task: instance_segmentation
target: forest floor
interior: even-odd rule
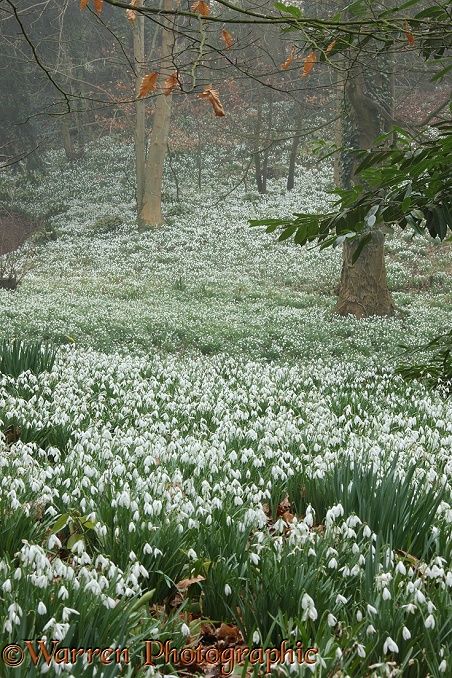
[[[419,382],[408,384],[393,372],[403,355],[399,344],[419,345],[452,325],[451,249],[422,237],[397,236],[388,239],[387,273],[398,310],[393,319],[334,318],[331,313],[340,266],[340,251],[303,250],[247,225],[249,218],[327,208],[332,175],[329,166],[299,168],[296,190],[287,195],[282,180],[272,180],[268,197],[242,189],[233,193],[220,156],[204,157],[205,186],[193,186],[194,158],[182,154],[176,159],[182,193],[177,201],[170,177],[165,190],[166,227],[156,232],[139,233],[135,224],[131,148],[106,139],[90,150],[85,161],[67,166],[61,154],[51,154],[43,181],[18,188],[14,177],[2,176],[0,188],[14,207],[47,214],[47,229],[17,251],[17,267],[33,247],[35,265],[14,294],[0,289],[1,336],[44,340],[59,347],[54,364],[14,376],[5,366],[0,377],[0,429],[9,435],[0,445],[0,621],[5,643],[46,636],[61,639],[66,646],[130,647],[131,662],[120,675],[129,678],[156,675],[142,665],[144,639],[170,640],[178,648],[203,644],[221,651],[246,646],[278,647],[283,639],[317,647],[315,676],[441,676],[450,671],[452,472],[452,402]],[[313,668],[295,661],[273,667],[276,676],[310,676]],[[220,672],[203,654],[192,673],[213,676]],[[91,677],[94,668],[79,663],[66,675]],[[25,666],[5,673],[6,678],[41,675]],[[239,661],[232,675],[250,675],[252,667]],[[165,672],[186,676],[185,668],[175,661]],[[103,669],[105,678],[117,675],[117,667]]]

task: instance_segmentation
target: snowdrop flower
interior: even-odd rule
[[[366,631],[367,635],[372,635],[376,633],[376,631],[375,627],[371,624],[367,627]]]
[[[388,636],[384,643],[383,648],[383,652],[384,654],[388,654],[388,652],[397,653],[399,652],[399,649],[397,645],[393,640],[392,638]]]
[[[224,592],[226,596],[227,596],[231,595],[232,591],[230,586],[228,585],[230,584],[226,584],[224,588]]]
[[[47,613],[47,609],[45,605],[41,600],[38,604],[37,609],[38,614],[40,615],[44,615]]]
[[[425,621],[425,628],[429,629],[433,629],[435,626],[435,620],[432,614],[429,614]]]
[[[346,598],[340,594],[338,594],[336,598],[336,604],[346,604],[347,602],[347,598]]]
[[[407,627],[405,625],[402,629],[402,635],[404,640],[409,640],[411,637],[411,633]]]
[[[327,618],[327,622],[330,627],[334,627],[337,623],[337,619],[333,614],[329,613]]]
[[[184,622],[181,626],[181,632],[184,637],[188,637],[190,634],[190,630],[189,626],[185,623]]]
[[[391,598],[391,594],[389,590],[385,587],[384,586],[382,594],[383,600],[390,600]]]
[[[377,609],[373,606],[369,604],[367,606],[367,610],[368,614],[374,614],[374,615],[378,613]]]
[[[359,657],[364,658],[366,657],[365,647],[361,644],[357,644],[357,653]]]
[[[439,672],[444,673],[445,673],[447,668],[447,664],[446,660],[443,659],[439,665],[438,668]]]
[[[254,645],[258,645],[261,641],[261,636],[259,631],[257,630],[256,630],[253,632],[252,641]]]
[[[10,593],[12,589],[11,583],[10,579],[8,579],[3,583],[2,588],[2,590],[6,593]]]

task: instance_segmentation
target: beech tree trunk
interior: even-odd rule
[[[139,99],[138,96],[144,71],[145,56],[144,37],[145,23],[145,18],[143,14],[137,12],[135,19],[132,23],[133,39],[133,47],[136,82],[135,93],[136,98],[135,107],[136,118],[134,135],[135,153],[136,177],[136,192],[137,214],[139,215],[143,207],[143,202],[145,178],[145,133],[145,126],[146,104],[144,99]],[[135,7],[142,8],[142,0],[137,0]]]
[[[343,249],[343,260],[338,299],[334,312],[340,315],[353,315],[358,318],[392,315],[394,311],[394,304],[387,285],[384,249],[384,234],[377,229],[372,232],[371,240],[363,249],[355,263],[353,263],[353,256],[358,246],[356,242],[345,242]]]
[[[343,111],[340,133],[343,150],[339,164],[335,168],[335,177],[340,179],[340,185],[347,187],[353,184],[357,161],[355,154],[350,153],[350,149],[369,149],[378,135],[385,131],[388,120],[387,110],[380,103],[382,98],[390,98],[391,78],[383,74],[383,64],[379,66],[380,72],[370,71],[365,79],[363,64],[352,68],[348,74],[348,84],[341,90]],[[350,314],[360,318],[374,316],[391,316],[394,312],[394,304],[388,287],[385,264],[384,244],[385,236],[376,226],[371,231],[371,239],[364,247],[353,264],[353,255],[359,244],[345,241],[343,248],[343,261],[337,303],[333,312],[342,315]]]
[[[162,204],[162,188],[164,163],[167,152],[172,102],[172,94],[164,95],[161,90],[157,97],[153,119],[153,123],[146,160],[143,204],[140,215],[140,226],[145,229],[158,227],[163,225]],[[171,54],[174,38],[171,30],[164,28],[162,30],[160,70],[161,74],[159,81],[160,91],[163,83],[173,69]],[[167,10],[171,9],[171,0],[164,0],[163,9]]]

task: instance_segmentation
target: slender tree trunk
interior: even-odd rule
[[[165,95],[161,91],[156,99],[152,131],[150,137],[148,152],[146,160],[143,205],[140,215],[141,228],[154,228],[163,225],[162,204],[162,187],[164,163],[167,152],[172,103],[172,94]],[[161,66],[160,89],[162,89],[163,82],[173,69],[172,56],[172,48],[174,40],[172,30],[164,28],[162,32],[161,49]],[[163,9],[167,10],[171,9],[171,0],[164,0]]]
[[[254,157],[255,177],[257,189],[260,194],[266,193],[265,192],[262,173],[261,152],[259,148],[261,143],[262,115],[262,105],[259,94],[258,92],[259,99],[257,105],[257,113],[255,129],[255,148]]]
[[[288,173],[287,178],[287,190],[293,190],[294,186],[296,163],[298,150],[300,139],[300,131],[297,131],[293,137],[291,147],[289,159]],[[296,119],[296,116],[293,117]]]
[[[337,302],[333,312],[343,315],[350,314],[360,318],[374,316],[391,316],[394,312],[394,304],[388,288],[384,256],[384,234],[374,226],[371,239],[364,247],[357,260],[353,264],[353,256],[358,243],[345,242],[343,248],[343,262]],[[385,130],[385,120],[382,109],[377,99],[377,78],[375,73],[370,73],[371,82],[365,80],[363,66],[361,65],[353,68],[348,75],[349,79],[343,95],[344,113],[342,120],[341,131],[343,149],[340,166],[336,167],[336,174],[342,186],[347,187],[353,183],[357,162],[356,158],[349,149],[367,149],[371,147],[376,137]]]
[[[146,152],[145,139],[145,125],[146,105],[144,99],[139,99],[138,96],[142,78],[144,74],[145,52],[144,42],[145,32],[145,17],[140,13],[136,13],[135,19],[132,23],[133,39],[133,48],[135,67],[136,80],[135,95],[136,96],[135,109],[136,114],[134,135],[135,153],[136,177],[136,194],[137,214],[140,215],[143,205],[143,201],[145,177],[145,156]],[[142,7],[142,0],[138,0],[136,4],[138,8]]]

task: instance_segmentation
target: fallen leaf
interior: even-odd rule
[[[186,590],[192,585],[198,583],[205,580],[205,576],[200,575],[191,578],[187,578],[182,580],[176,584],[176,588],[180,591],[182,591]]]
[[[208,4],[205,0],[198,0],[191,5],[191,10],[196,13],[200,14],[202,16],[208,16],[210,12],[210,8]]]
[[[170,95],[175,87],[179,84],[178,76],[177,71],[166,78],[164,84],[163,90],[163,94],[166,96]]]
[[[294,519],[294,515],[288,511],[285,511],[281,516],[284,521],[288,523],[291,523]]]
[[[104,0],[94,0],[94,8],[97,14],[101,14],[101,13],[103,9]]]
[[[311,72],[317,60],[316,52],[312,51],[306,56],[306,57],[303,64],[302,76],[305,77]]]
[[[279,503],[277,510],[277,514],[278,516],[282,516],[287,512],[290,510],[291,506],[288,495],[286,495],[283,500]]]
[[[221,33],[221,36],[227,48],[231,48],[232,47],[234,43],[234,39],[232,35],[228,30],[224,29],[223,29]]]
[[[157,72],[151,72],[143,77],[141,83],[138,97],[143,97],[147,95],[156,89],[158,74]]]
[[[217,639],[223,641],[229,645],[234,644],[241,642],[242,638],[240,631],[238,627],[222,623],[220,627],[217,629],[216,634]]]
[[[9,426],[5,431],[4,433],[7,445],[8,444],[12,444],[16,442],[20,439],[21,431],[20,427],[16,426]]]
[[[80,10],[84,10],[87,7],[89,0],[80,0]]]

